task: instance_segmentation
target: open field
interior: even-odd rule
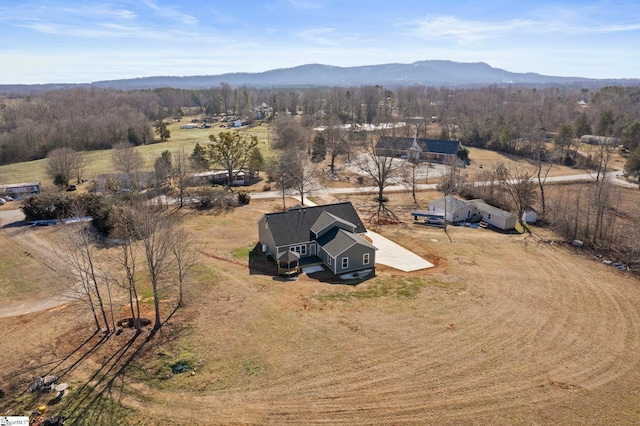
[[[264,200],[216,215],[184,211],[183,223],[205,243],[202,261],[187,292],[187,303],[150,342],[143,342],[147,332],[134,341],[128,330],[105,341],[91,335],[90,320],[65,307],[23,317],[0,319],[1,384],[8,393],[0,402],[0,410],[33,409],[49,397],[36,400],[23,391],[35,375],[51,372],[70,384],[70,395],[49,408],[76,418],[76,424],[458,424],[636,424],[640,418],[640,368],[640,287],[637,280],[565,245],[544,243],[554,237],[543,229],[534,229],[537,238],[450,226],[451,244],[441,230],[415,225],[378,227],[377,231],[431,261],[436,268],[408,274],[379,266],[376,277],[356,286],[326,283],[304,276],[294,282],[281,282],[259,268],[247,268],[257,239],[256,222],[262,213],[279,207],[279,200]],[[408,194],[391,194],[389,206],[406,220],[412,206]],[[364,218],[373,205],[369,195],[340,197],[353,201]],[[171,374],[169,367],[181,361],[197,367],[194,374]],[[421,206],[440,195],[433,191],[418,194]],[[19,256],[2,245],[0,254],[9,258]],[[315,202],[337,201],[326,195]]]
[[[147,169],[152,170],[155,158],[159,157],[162,151],[167,150],[174,152],[184,149],[187,155],[191,154],[196,143],[205,144],[209,142],[209,135],[227,131],[237,131],[233,129],[226,129],[218,127],[214,127],[207,129],[179,129],[180,124],[187,122],[185,118],[182,122],[173,123],[167,126],[171,132],[171,136],[169,140],[152,144],[139,146],[135,148],[143,157]],[[0,166],[0,183],[31,182],[42,182],[48,186],[50,179],[46,174],[46,159]],[[86,178],[90,180],[100,173],[113,173],[112,158],[112,150],[106,150],[85,152],[88,160],[88,166],[86,172]],[[268,128],[265,124],[256,126],[237,129],[241,134],[249,136],[256,136],[265,159],[271,152],[268,142]]]

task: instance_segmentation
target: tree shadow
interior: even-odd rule
[[[137,332],[108,358],[102,361],[102,366],[96,370],[86,382],[74,392],[73,398],[69,398],[60,407],[60,412],[70,420],[70,424],[92,424],[97,423],[108,424],[108,420],[117,414],[114,405],[117,401],[111,396],[115,381],[121,378],[124,383],[124,374],[133,361],[156,333],[152,331],[132,352],[130,350],[142,334]],[[121,392],[125,391],[121,387]]]
[[[23,390],[15,396],[17,401],[30,392],[28,388],[34,381],[36,377],[44,377],[54,375],[60,380],[73,370],[93,353],[108,339],[109,335],[104,335],[83,353],[80,354],[81,350],[87,346],[100,332],[95,331],[74,349],[62,358],[50,362],[46,362],[34,365],[30,367],[22,367],[20,372],[26,379],[16,384],[16,387],[20,386]],[[60,367],[76,355],[80,356],[72,362],[70,366],[63,368]],[[41,369],[45,366],[49,366],[49,369],[43,374]],[[37,371],[36,375],[28,375]],[[36,398],[37,400],[40,395],[37,395]]]
[[[151,328],[144,340],[139,341],[145,331],[137,332],[108,358],[102,361],[102,366],[96,370],[84,384],[74,392],[73,398],[69,398],[60,408],[60,413],[69,418],[69,424],[119,424],[126,415],[128,410],[121,402],[121,397],[128,393],[136,393],[136,391],[126,384],[126,377],[135,359],[140,357],[149,346],[150,342],[159,334],[167,337],[163,332],[163,327],[157,329]],[[164,326],[170,321],[181,306],[176,306],[162,324]]]

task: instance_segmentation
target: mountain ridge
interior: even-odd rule
[[[578,77],[549,76],[531,72],[517,73],[493,67],[484,62],[475,62],[465,63],[446,60],[424,60],[408,64],[396,63],[342,67],[315,63],[251,73],[247,72],[237,72],[214,75],[168,76],[156,76],[111,80],[103,80],[90,83],[73,83],[22,85],[0,85],[0,92],[4,93],[51,90],[78,87],[92,87],[128,90],[170,87],[178,89],[206,89],[226,83],[234,87],[245,86],[262,88],[285,87],[313,87],[370,85],[399,86],[416,85],[458,87],[483,86],[495,84],[536,85],[578,85],[598,86],[614,84],[640,84],[640,79],[597,79]]]

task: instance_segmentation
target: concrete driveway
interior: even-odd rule
[[[379,234],[372,231],[367,231],[366,235],[371,239],[373,245],[378,248],[376,255],[376,263],[395,268],[402,271],[409,272],[434,267],[434,265],[412,252]]]

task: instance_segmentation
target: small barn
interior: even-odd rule
[[[525,208],[522,219],[524,223],[535,223],[537,220],[537,211],[531,207],[525,207]]]

